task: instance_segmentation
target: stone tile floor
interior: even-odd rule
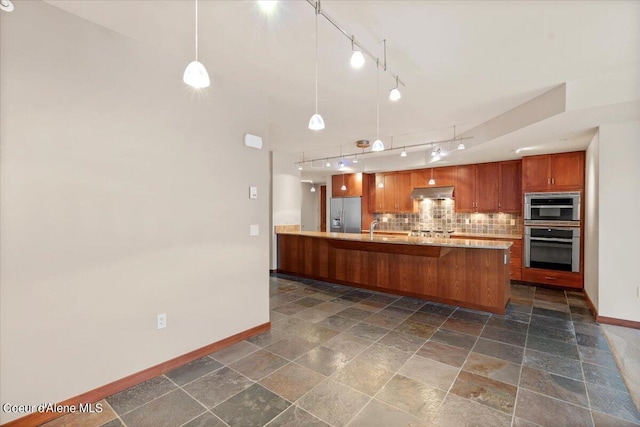
[[[504,317],[420,300],[367,291],[320,282],[281,276],[271,278],[271,331],[234,345],[106,399],[104,412],[81,418],[74,414],[50,422],[47,426],[73,425],[114,426],[273,426],[347,426],[351,427],[436,426],[640,426],[640,414],[621,376],[601,327],[596,323],[581,293],[512,284],[512,300]]]

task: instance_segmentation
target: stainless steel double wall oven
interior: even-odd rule
[[[580,272],[580,216],[581,192],[546,192],[544,193],[524,193],[525,214],[524,253],[524,267],[573,272]]]

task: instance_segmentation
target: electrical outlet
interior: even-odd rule
[[[158,330],[163,329],[167,327],[167,317],[166,313],[162,313],[157,315],[157,328]]]

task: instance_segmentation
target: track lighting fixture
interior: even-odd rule
[[[198,61],[198,0],[195,0],[195,60],[188,64],[183,75],[183,81],[187,84],[195,88],[205,88],[209,86],[210,82],[208,74],[203,64]],[[5,1],[7,0],[0,0]]]
[[[466,149],[465,143],[461,142],[457,145],[457,149],[459,150],[463,150]],[[453,135],[454,133],[453,141],[455,145],[456,137],[456,127],[454,124],[453,129]]]
[[[344,169],[345,165],[343,161],[340,161],[338,164],[338,169]]]
[[[315,185],[312,185],[310,189],[310,192],[316,192]]]
[[[12,2],[9,0],[0,0],[0,10],[7,12],[11,12],[14,10],[14,6]]]
[[[431,157],[435,157],[440,156],[441,152],[441,149],[439,148],[435,149],[434,148],[431,152]]]
[[[458,144],[457,148],[458,150],[462,150],[466,149],[466,148],[465,144],[461,142],[461,143]]]
[[[320,5],[319,0],[317,0],[315,6],[315,114],[311,118],[308,125],[309,129],[314,130],[321,130],[325,128],[325,124],[323,118],[318,112],[318,16],[320,12]]]
[[[365,60],[363,53],[355,48],[355,40],[354,36],[351,37],[352,43],[352,54],[350,62],[352,67],[357,69],[361,68],[364,64]]]
[[[435,179],[431,178],[428,182],[429,185],[435,185],[436,181],[435,183]]]
[[[376,113],[376,139],[372,146],[372,150],[377,152],[384,151],[385,148],[383,143],[380,139],[379,134],[379,70],[380,66],[379,65],[379,61],[376,61],[376,108],[377,106]]]
[[[400,157],[407,157],[407,153],[405,148],[403,148],[403,150],[400,155]]]
[[[357,164],[358,162],[357,154],[355,155],[354,156],[354,157],[352,161],[352,163]]]
[[[400,99],[401,99],[401,92],[400,92],[398,84],[399,79],[396,75],[396,86],[392,89],[390,91],[389,95],[389,99],[392,101],[396,101]]]
[[[325,166],[328,168],[331,167],[331,162],[327,159]]]
[[[299,171],[302,171],[303,170],[303,166],[301,165],[299,165],[298,168]]]

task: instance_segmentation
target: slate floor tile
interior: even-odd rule
[[[574,333],[570,331],[548,327],[541,326],[538,324],[534,324],[529,327],[528,333],[535,336],[551,339],[558,341],[564,342],[568,344],[576,344],[576,337]]]
[[[446,344],[435,341],[428,341],[415,353],[419,356],[434,360],[451,365],[455,367],[459,367],[463,365],[469,353],[468,350],[457,347],[450,346]]]
[[[592,347],[588,347],[578,346],[579,353],[580,355],[580,359],[584,362],[608,367],[617,368],[617,365],[613,356],[612,353]]]
[[[329,425],[296,405],[293,405],[283,412],[271,422],[267,425],[271,427],[330,427]]]
[[[205,412],[205,413],[197,417],[186,424],[181,427],[225,427],[224,421],[222,421],[211,412]]]
[[[287,337],[286,333],[272,329],[268,331],[258,335],[256,335],[246,340],[248,342],[263,348],[281,340]]]
[[[106,399],[115,412],[121,415],[134,409],[175,389],[176,387],[170,380],[163,376],[159,376],[128,389],[111,396]]]
[[[342,333],[335,336],[323,344],[323,346],[345,355],[349,360],[361,353],[365,349],[371,345],[373,341],[346,333]]]
[[[184,390],[200,402],[210,408],[218,404],[248,387],[253,383],[250,379],[226,367],[224,367],[184,386]]]
[[[483,354],[501,359],[521,365],[524,352],[524,348],[522,347],[512,345],[490,340],[479,338],[473,349],[474,352]]]
[[[450,393],[447,396],[433,421],[437,426],[480,426],[507,427],[511,425],[512,416],[505,413]]]
[[[524,389],[520,389],[517,400],[515,415],[520,418],[533,422],[541,426],[583,427],[592,425],[590,412],[588,409],[546,396]]]
[[[400,369],[398,373],[427,385],[433,386],[443,391],[447,391],[455,379],[458,373],[458,368],[429,359],[418,356],[413,356]]]
[[[285,400],[268,390],[258,384],[255,384],[213,408],[212,412],[220,418],[231,427],[262,427],[290,406],[290,402]]]
[[[591,347],[606,351],[610,351],[610,348],[607,339],[603,336],[592,335],[579,333],[576,333],[576,337],[578,345],[585,347]]]
[[[574,344],[569,344],[549,339],[531,335],[528,338],[526,347],[529,348],[558,356],[579,360],[578,347]]]
[[[436,328],[442,325],[447,319],[447,317],[442,316],[435,314],[428,313],[417,311],[407,319],[410,321],[427,325],[432,326]]]
[[[382,387],[394,374],[394,372],[377,365],[374,365],[359,359],[356,359],[337,371],[332,377],[332,379],[368,395],[371,396],[375,395]]]
[[[224,364],[228,364],[240,359],[260,349],[260,347],[246,341],[243,341],[238,343],[224,349],[218,351],[209,355],[211,357],[220,362]]]
[[[360,338],[367,339],[373,341],[377,340],[388,333],[390,329],[385,329],[378,326],[372,325],[365,323],[361,322],[343,332]]]
[[[344,354],[322,346],[313,349],[307,353],[299,357],[296,362],[323,375],[328,376],[344,366],[348,362],[349,358]]]
[[[503,317],[492,315],[488,321],[486,325],[491,327],[504,329],[526,334],[529,328],[528,323],[521,322],[513,320]]]
[[[592,414],[594,422],[594,427],[637,427],[640,423],[633,423],[629,421],[618,418],[604,413],[598,412],[594,410]]]
[[[383,345],[375,342],[373,345],[360,354],[357,358],[361,360],[366,361],[372,364],[381,366],[392,371],[396,371],[411,357],[412,353],[401,351],[396,348]]]
[[[161,427],[169,427],[178,426],[187,422],[198,416],[206,411],[204,407],[181,389],[177,389],[136,409],[121,416],[121,418],[128,427],[144,427],[148,426]]]
[[[198,378],[222,367],[223,365],[217,361],[209,357],[204,357],[177,368],[165,374],[166,376],[179,386],[182,386]]]
[[[490,314],[485,313],[466,309],[458,308],[450,315],[450,318],[457,319],[469,322],[478,323],[483,325],[489,320]]]
[[[375,325],[384,328],[389,329],[393,329],[406,320],[401,317],[394,316],[387,312],[382,312],[382,311],[373,314],[367,318],[362,321],[365,323]]]
[[[469,335],[477,336],[482,332],[484,325],[474,322],[468,322],[460,319],[448,318],[441,326],[442,329],[463,333]]]
[[[395,331],[391,331],[379,340],[378,339],[377,344],[380,344],[394,348],[403,352],[408,352],[412,353],[419,349],[426,341],[424,338],[413,335],[405,334]]]
[[[368,403],[365,407],[356,417],[353,421],[349,423],[349,427],[391,426],[402,427],[417,426],[421,422],[418,418],[390,406],[375,399]]]
[[[325,379],[325,376],[295,363],[290,363],[260,381],[260,384],[291,402],[295,401],[318,384]]]
[[[403,297],[391,304],[392,307],[396,307],[414,311],[414,312],[418,310],[426,304],[426,301],[424,300],[413,298]]]
[[[516,386],[518,385],[521,369],[521,365],[510,362],[482,354],[471,352],[463,366],[462,370],[493,379]]]
[[[383,388],[376,396],[376,398],[406,412],[422,419],[430,419],[435,415],[446,395],[446,392],[401,375],[396,374]]]
[[[336,314],[340,316],[356,320],[362,320],[374,314],[368,311],[356,308],[350,307]]]
[[[317,323],[317,325],[327,327],[339,331],[343,331],[350,328],[359,322],[358,320],[352,319],[334,314],[328,317]]]
[[[115,412],[105,400],[99,402],[102,406],[102,412],[77,412],[64,416],[60,417],[41,425],[41,427],[64,427],[87,426],[102,426],[110,424],[115,427],[122,425]],[[97,409],[97,405],[93,407]]]
[[[542,300],[535,299],[533,303],[533,307],[544,308],[549,310],[560,311],[566,313],[571,313],[570,309],[566,302],[553,302]]]
[[[440,329],[435,332],[431,338],[431,340],[437,341],[454,346],[462,348],[469,350],[473,347],[478,337],[457,332]]]
[[[532,391],[585,407],[589,406],[584,382],[578,381],[557,375],[544,371],[524,366],[522,372],[520,382],[520,386]]]
[[[582,364],[586,382],[593,384],[618,390],[623,392],[627,392],[627,388],[621,375],[618,368],[606,367],[582,362]]]
[[[501,342],[508,344],[524,347],[526,341],[527,335],[524,333],[517,332],[504,329],[485,326],[480,336],[483,338]]]
[[[252,380],[257,381],[265,377],[288,363],[287,360],[268,351],[263,349],[261,349],[231,364],[230,363],[229,367],[239,372]]]
[[[293,315],[293,316],[310,322],[316,324],[321,321],[330,316],[330,313],[324,312],[326,311],[317,310],[314,308],[308,308]]]
[[[402,333],[413,335],[427,339],[433,335],[436,330],[436,327],[427,325],[409,320],[406,320],[401,324],[394,329],[396,331]]]
[[[574,330],[572,322],[568,320],[549,317],[533,314],[531,317],[530,326],[537,326],[553,328],[573,332]]]
[[[298,401],[298,405],[311,414],[323,420],[336,427],[344,426],[369,402],[370,397],[337,382],[328,379],[323,382],[304,396]]]
[[[293,360],[317,346],[317,344],[295,336],[290,336],[265,347],[265,350],[289,360]]]
[[[482,376],[476,375],[469,372],[461,371],[450,390],[451,394],[452,393],[478,403],[482,404],[510,415],[513,413],[517,390],[516,386],[511,385]]]
[[[579,360],[567,358],[550,354],[527,348],[525,351],[523,365],[533,368],[543,370],[548,372],[580,381],[584,381],[581,364]]]

